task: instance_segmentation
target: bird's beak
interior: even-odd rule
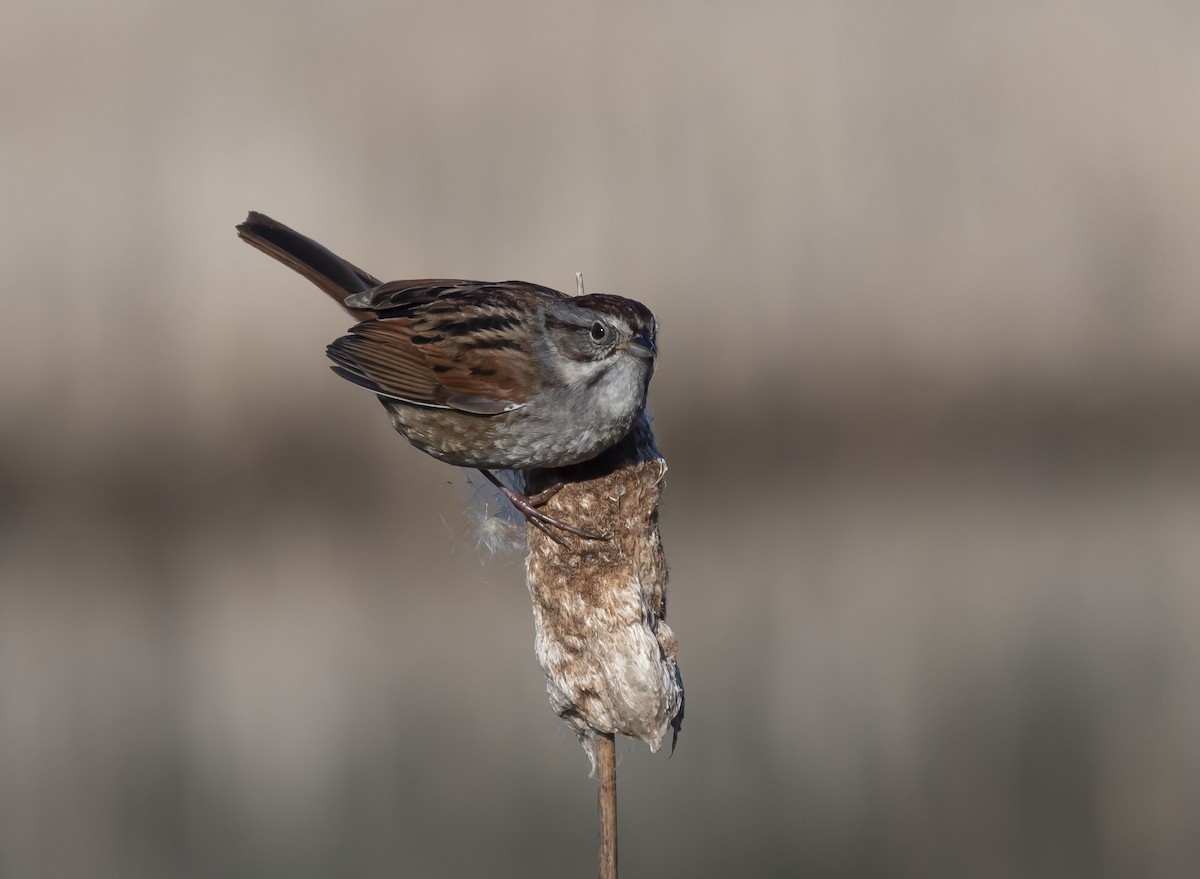
[[[629,342],[622,347],[634,356],[645,359],[654,359],[656,356],[656,345],[654,340],[644,334],[635,337]]]

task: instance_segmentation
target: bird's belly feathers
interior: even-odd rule
[[[566,467],[595,457],[624,437],[641,407],[630,406],[628,414],[606,413],[603,418],[589,417],[590,413],[573,411],[570,418],[549,420],[540,416],[537,409],[526,407],[498,415],[482,416],[445,409],[421,407],[386,398],[379,398],[390,414],[393,426],[417,448],[444,462],[457,466],[493,469],[524,469]]]

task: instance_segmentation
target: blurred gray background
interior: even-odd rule
[[[581,269],[591,290],[636,296],[660,315],[662,354],[651,397],[670,472],[662,516],[689,713],[674,758],[620,745],[621,864],[630,876],[1127,877],[1200,875],[1200,73],[1200,7],[1190,0],[1103,2],[500,3],[32,2],[7,2],[0,37],[0,261],[0,876],[21,878],[580,876],[595,874],[594,792],[582,751],[546,705],[519,555],[490,561],[478,547],[462,474],[407,447],[373,399],[328,373],[322,347],[349,323],[314,287],[236,240],[233,228],[249,208],[269,212],[383,277],[521,278],[570,290]]]

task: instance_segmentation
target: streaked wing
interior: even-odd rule
[[[345,301],[348,307],[386,313],[408,312],[441,299],[459,302],[464,293],[467,298],[485,299],[498,306],[510,305],[530,297],[568,298],[566,294],[548,287],[520,281],[488,282],[448,279],[419,279],[386,282],[350,297]]]
[[[415,285],[392,293],[412,297],[402,304],[380,298],[367,307],[380,310],[380,317],[361,323],[330,345],[327,352],[339,375],[378,394],[421,405],[449,408],[481,415],[497,414],[522,406],[540,386],[541,378],[535,368],[522,323],[532,303],[528,290],[496,289],[508,286],[462,282],[462,286],[446,287],[447,282],[396,282]]]

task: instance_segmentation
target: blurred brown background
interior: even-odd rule
[[[593,788],[581,749],[546,706],[519,557],[481,563],[461,474],[408,448],[373,400],[328,373],[322,347],[349,324],[314,287],[237,241],[232,228],[251,207],[278,217],[383,277],[521,278],[569,289],[582,269],[591,291],[635,295],[660,315],[662,356],[652,395],[660,442],[672,466],[662,515],[689,714],[674,758],[621,745],[621,862],[630,876],[1194,876],[1200,874],[1200,246],[1200,7],[1190,0],[1131,2],[484,3],[19,2],[6,4],[0,47],[3,316],[0,326],[0,876],[11,877],[577,876],[594,873]]]

